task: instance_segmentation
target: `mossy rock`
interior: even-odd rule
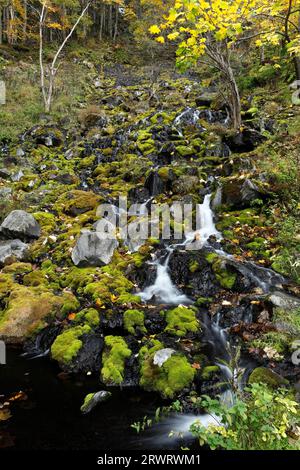
[[[140,384],[146,391],[155,391],[161,394],[165,398],[173,398],[179,392],[190,385],[194,378],[196,372],[184,355],[177,353],[173,354],[161,367],[153,364],[153,358],[156,352],[163,348],[163,344],[157,340],[152,340],[150,344],[142,347],[139,352],[140,368]]]
[[[134,309],[129,309],[124,312],[123,318],[124,326],[124,327],[128,332],[134,335],[137,333],[137,328],[141,333],[146,333],[146,329],[144,323],[145,318],[144,317],[144,312]]]
[[[219,366],[215,365],[210,365],[212,366],[207,366],[203,368],[201,375],[201,378],[204,380],[210,380],[214,376],[219,373],[220,369]]]
[[[196,316],[197,310],[193,308],[189,308],[184,306],[179,306],[175,308],[166,312],[165,317],[167,324],[165,331],[174,335],[179,336],[184,336],[190,332],[196,333],[195,332],[199,331],[200,326]]]
[[[55,207],[58,212],[62,211],[71,216],[76,216],[95,209],[98,205],[100,200],[99,196],[90,191],[73,190],[66,193],[60,198]]]
[[[270,388],[276,389],[278,387],[283,386],[287,387],[289,384],[288,380],[285,379],[275,372],[268,368],[264,367],[256,367],[251,373],[249,377],[248,382],[250,384],[257,383],[261,383],[265,384]]]
[[[100,322],[100,315],[98,311],[96,309],[92,308],[86,308],[77,313],[74,319],[74,322],[84,324],[88,324],[91,328],[95,328],[99,326]]]
[[[85,334],[90,333],[91,329],[87,324],[83,326],[77,326],[66,330],[57,337],[51,347],[51,354],[52,358],[58,361],[59,363],[67,365],[71,363],[75,359],[83,344],[80,338]]]
[[[101,378],[103,382],[109,385],[120,385],[124,380],[124,376],[126,360],[130,357],[132,353],[128,346],[126,342],[122,337],[118,336],[106,336],[105,339],[105,346],[102,357],[102,361]]]
[[[215,253],[208,253],[205,257],[206,259],[211,265],[217,280],[221,286],[226,289],[232,289],[235,283],[237,278],[237,274],[226,268],[226,263]]]
[[[7,301],[7,307],[0,315],[0,337],[9,343],[21,343],[32,334],[39,329],[47,325],[46,319],[52,317],[60,312],[63,301],[62,297],[59,297],[41,287],[28,287],[14,284]]]

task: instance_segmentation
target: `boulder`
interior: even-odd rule
[[[165,187],[164,181],[161,178],[157,172],[151,172],[146,179],[144,187],[149,191],[150,196],[155,196],[162,193],[164,191]]]
[[[22,210],[14,210],[5,218],[0,227],[1,233],[5,236],[9,238],[19,238],[23,240],[39,238],[41,231],[40,226],[34,217],[30,214]]]
[[[116,239],[107,237],[107,238],[102,234],[97,232],[87,231],[82,233],[77,242],[72,252],[72,260],[75,265],[80,267],[95,266],[102,266],[110,263],[112,257],[115,250],[118,246],[118,242]]]
[[[0,329],[0,338],[9,343],[23,343],[32,333],[45,324],[45,319],[51,315],[59,312],[63,301],[61,297],[56,296],[50,292],[39,288],[31,288],[20,285],[13,289],[8,299],[7,307],[1,316]]]
[[[197,106],[200,107],[210,107],[212,103],[217,97],[217,93],[211,92],[205,92],[200,95],[201,96],[196,97],[195,101]]]
[[[238,209],[243,208],[249,207],[251,202],[257,199],[265,199],[268,195],[267,191],[261,183],[259,187],[255,181],[248,179],[242,180],[234,179],[230,179],[224,182],[222,188],[222,203]]]
[[[265,367],[256,367],[251,373],[247,382],[251,384],[256,383],[262,383],[266,385],[270,388],[271,388],[275,389],[281,386],[288,386],[289,382],[284,378],[269,368]]]
[[[281,291],[273,291],[269,297],[269,299],[273,305],[280,308],[284,310],[289,310],[287,311],[294,310],[300,307],[300,298],[295,297],[291,295],[285,293]]]
[[[227,136],[223,139],[228,146],[232,152],[239,153],[250,152],[254,150],[255,148],[266,140],[266,137],[261,134],[257,131],[253,129],[245,128],[244,130],[233,135]]]
[[[20,240],[16,239],[17,240],[12,240],[4,241],[0,242],[0,266],[4,265],[17,260],[22,261],[26,259],[28,249],[28,245],[24,243]]]

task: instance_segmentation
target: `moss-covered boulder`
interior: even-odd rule
[[[123,320],[124,324],[124,328],[130,333],[134,335],[139,331],[142,333],[146,333],[146,329],[144,323],[144,312],[134,309],[129,309],[124,312]]]
[[[57,337],[52,345],[51,350],[51,354],[52,358],[56,360],[61,364],[67,365],[71,363],[76,357],[83,345],[81,338],[84,334],[88,334],[92,329],[87,325],[82,326],[77,326],[66,330]]]
[[[165,331],[174,335],[179,336],[184,336],[190,332],[194,333],[198,331],[200,327],[199,322],[196,316],[197,310],[192,307],[189,308],[185,306],[179,306],[175,308],[166,312],[165,317],[167,324]]]
[[[248,382],[250,384],[257,383],[261,383],[265,384],[269,387],[274,389],[281,386],[288,386],[289,384],[288,380],[285,379],[281,376],[275,372],[268,368],[264,367],[256,367],[251,373],[249,377]]]
[[[179,392],[190,385],[195,375],[195,370],[184,355],[177,353],[172,354],[161,366],[154,364],[154,359],[155,353],[163,348],[163,344],[157,340],[153,340],[150,344],[146,345],[141,348],[139,353],[140,369],[140,385],[145,389],[149,391],[155,391],[159,393],[165,398],[172,398]]]
[[[27,287],[15,284],[11,286],[12,290],[7,300],[7,306],[4,311],[0,311],[0,337],[9,343],[23,343],[32,333],[46,325],[46,319],[60,312],[61,307],[63,303],[63,298],[55,295],[51,292],[39,287]]]

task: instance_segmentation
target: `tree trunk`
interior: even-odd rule
[[[294,56],[293,59],[295,71],[296,79],[298,83],[297,82],[297,87],[300,88],[300,57],[298,56]]]

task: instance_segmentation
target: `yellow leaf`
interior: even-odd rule
[[[165,40],[163,36],[160,36],[156,38],[156,41],[162,44],[165,43]]]
[[[152,34],[159,34],[161,32],[160,28],[156,25],[152,25],[149,29],[149,32]]]

